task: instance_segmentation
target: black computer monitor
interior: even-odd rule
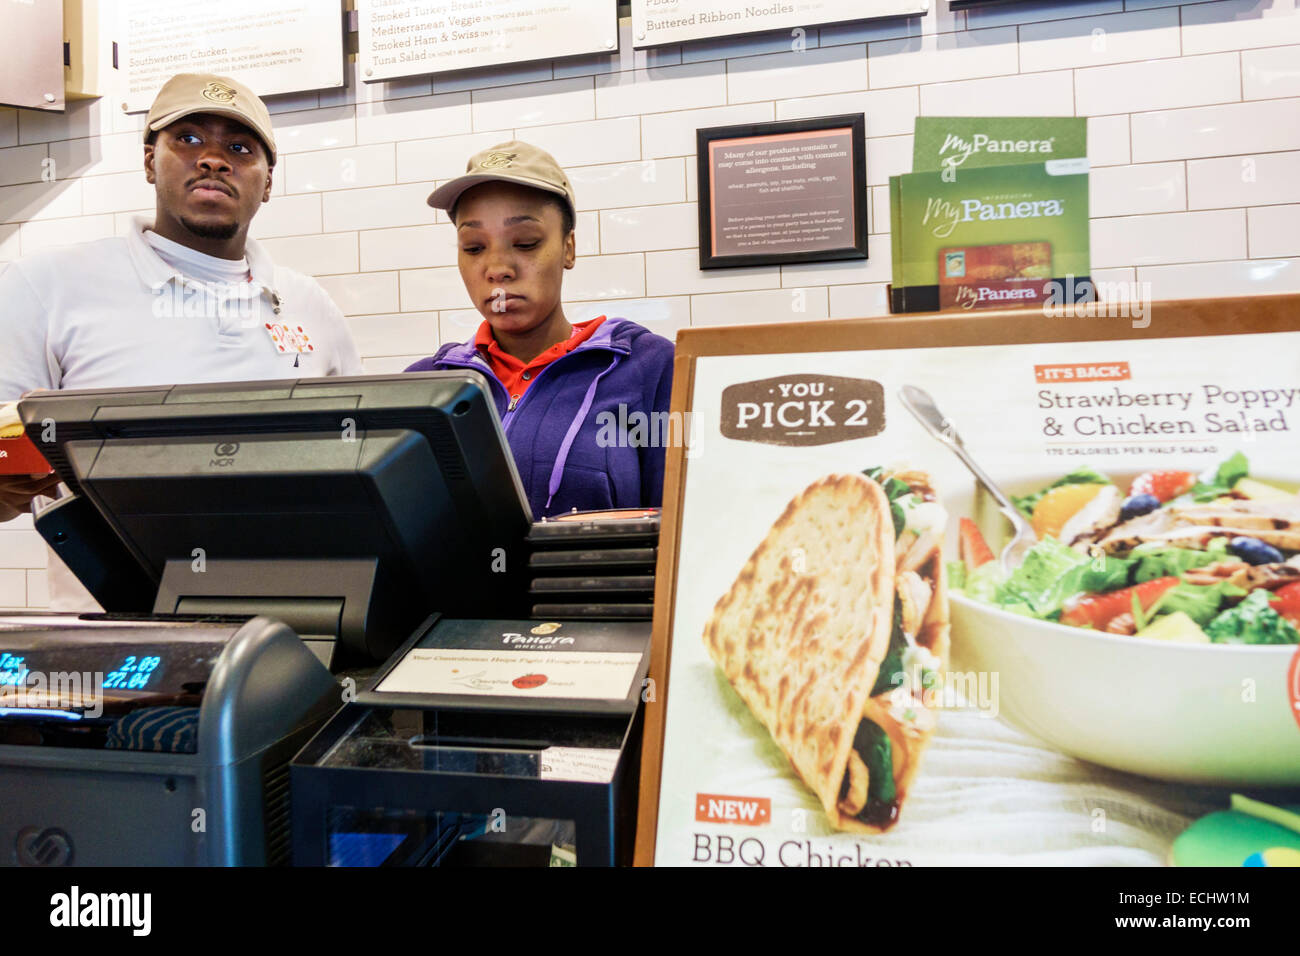
[[[39,393],[19,403],[26,431],[75,495],[36,518],[39,530],[109,610],[191,614],[262,614],[282,618],[306,638],[335,639],[334,668],[386,658],[429,613],[498,617],[525,609],[523,542],[531,523],[530,510],[485,380],[469,371]]]

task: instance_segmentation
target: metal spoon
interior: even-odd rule
[[[904,385],[899,393],[903,404],[933,436],[950,448],[998,504],[1000,510],[1013,526],[1014,536],[1001,552],[1000,563],[1003,571],[1009,573],[1020,565],[1025,552],[1038,542],[1038,537],[1029,523],[1000,488],[971,458],[951,421],[941,413],[929,393],[917,386]]]

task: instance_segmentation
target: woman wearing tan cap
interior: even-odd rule
[[[444,345],[435,355],[411,365],[407,371],[471,367],[487,376],[535,518],[569,511],[660,506],[673,356],[673,344],[631,321],[603,316],[571,325],[561,303],[563,272],[575,265],[574,192],[563,170],[547,152],[526,143],[511,140],[472,156],[466,174],[436,189],[428,204],[448,211],[456,227],[459,272],[483,322],[471,341]]]

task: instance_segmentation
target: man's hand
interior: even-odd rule
[[[0,475],[0,522],[5,522],[27,512],[34,497],[50,492],[59,484],[60,480],[57,474],[37,476],[18,475],[14,476]]]

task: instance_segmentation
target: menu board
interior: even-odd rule
[[[338,87],[344,85],[342,5],[336,0],[232,0],[216,5],[198,0],[170,0],[165,5],[154,0],[122,0],[119,10],[119,64],[125,75],[124,112],[147,111],[162,84],[175,73],[192,72],[214,73],[235,78],[262,96]]]
[[[634,46],[638,48],[703,39],[858,20],[924,15],[929,9],[929,0],[779,0],[631,0]]]
[[[402,77],[617,50],[618,45],[617,4],[611,0],[450,0],[357,0],[360,64],[363,81],[374,82]]]
[[[1201,858],[1196,818],[1228,810],[1231,793],[1281,786],[1270,803],[1290,806],[1300,794],[1300,475],[1294,449],[1300,422],[1300,299],[1280,296],[1186,303],[1136,303],[1066,319],[1031,311],[688,331],[679,338],[674,410],[691,416],[690,447],[669,450],[652,665],[658,700],[648,711],[637,861],[698,866],[1147,865]],[[1287,844],[1284,831],[1274,843],[1211,847],[1236,859]]]

